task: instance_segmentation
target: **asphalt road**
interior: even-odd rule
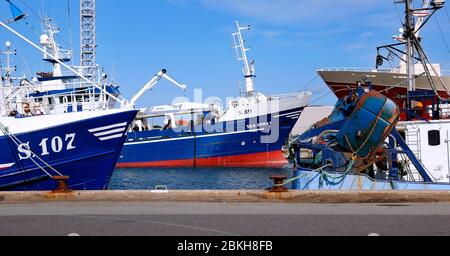
[[[242,203],[237,204],[221,203],[105,202],[49,202],[41,203],[0,204],[0,236],[65,236],[69,235],[78,236],[215,236],[361,236],[376,235],[385,236],[450,235],[450,203],[398,204],[319,204],[265,203],[260,204]]]

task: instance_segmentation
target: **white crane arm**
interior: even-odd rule
[[[188,87],[184,84],[182,84],[170,77],[166,74],[167,70],[163,69],[159,72],[146,84],[143,87],[131,100],[129,104],[134,107],[137,101],[147,90],[151,90],[162,78],[164,78],[175,84],[175,85],[183,90],[184,90]]]
[[[145,91],[152,89],[156,84],[163,76],[163,75],[166,71],[167,70],[163,69],[154,76],[148,83],[143,86],[139,92],[135,95],[133,97],[130,102],[131,107],[132,106],[135,106],[136,101],[145,93]]]
[[[181,89],[184,90],[186,90],[187,86],[188,85],[182,84],[180,83],[175,80],[167,75],[165,72],[163,75],[163,77],[171,82]]]

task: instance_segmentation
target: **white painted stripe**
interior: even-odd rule
[[[125,145],[131,145],[142,144],[153,143],[170,141],[183,140],[187,139],[191,139],[194,137],[192,136],[187,136],[189,137],[185,137],[168,139],[155,140],[151,141],[133,142],[125,143]],[[219,136],[223,136],[233,134],[238,134],[245,133],[256,132],[264,130],[265,129],[252,129],[254,130],[239,131],[235,132],[223,133],[214,134],[202,135],[196,136],[196,138],[210,137]]]
[[[0,169],[4,169],[12,167],[12,166],[16,164],[14,163],[10,163],[6,164],[0,164]]]
[[[8,117],[4,117],[0,115],[0,122],[10,129],[10,132],[16,135],[22,134],[34,131],[38,131],[42,130],[61,126],[65,126],[71,123],[95,119],[96,118],[115,117],[115,115],[122,113],[128,113],[135,110],[127,109],[112,109],[110,110],[101,110],[89,111],[77,112],[49,115],[34,116],[23,118]],[[118,122],[116,119],[110,118],[111,125]],[[89,128],[96,128],[94,124],[94,126]],[[0,131],[0,138],[2,134]]]
[[[292,117],[289,118],[293,119],[298,119],[299,117],[300,116],[296,116]]]
[[[295,114],[286,116],[289,118],[290,117],[297,116],[301,115],[299,113]]]
[[[274,118],[286,116],[297,114],[300,114],[302,112],[300,111],[295,111],[297,112],[285,113],[287,114],[273,116]]]
[[[114,134],[119,132],[123,132],[125,131],[125,127],[121,128],[116,129],[103,132],[93,134],[95,135],[93,136],[99,137],[111,134]]]
[[[119,127],[123,127],[127,125],[127,124],[125,121],[124,123],[120,123],[107,126],[100,127],[88,130],[89,132],[93,133],[97,132],[111,129]]]
[[[120,138],[124,136],[123,133],[118,134],[105,137],[100,137],[99,140],[104,141],[113,139]]]

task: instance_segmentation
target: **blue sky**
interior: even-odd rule
[[[255,81],[256,89],[267,94],[286,93],[304,89],[314,92],[314,104],[334,104],[335,98],[331,95],[324,96],[330,91],[319,78],[306,86],[316,75],[316,69],[330,67],[374,67],[377,46],[393,42],[392,38],[400,27],[400,21],[392,0],[339,0],[126,0],[97,0],[97,62],[104,67],[120,86],[125,97],[130,98],[161,68],[166,68],[172,77],[188,85],[186,96],[192,97],[194,88],[203,88],[203,97],[216,96],[222,98],[238,96],[237,82],[242,80],[241,66],[231,48],[231,34],[235,29],[233,21],[238,20],[244,25],[251,24],[252,30],[244,34],[247,44],[252,48],[248,58],[255,59],[257,77]],[[40,29],[38,15],[42,13],[55,18],[62,30],[60,44],[65,47],[72,47],[76,53],[74,62],[79,63],[79,0],[11,0],[28,15],[28,26],[24,21],[11,25],[16,29],[37,43]],[[39,71],[49,70],[49,66],[40,60],[42,55],[0,27],[0,40],[2,48],[6,39],[12,41],[19,53],[15,60],[19,70],[27,73],[28,77]],[[423,32],[424,44],[434,62],[440,62],[445,70],[450,68],[450,55],[434,17]],[[166,104],[171,102],[174,97],[184,95],[181,91],[166,81],[162,81],[138,102],[139,106]],[[446,41],[450,44],[450,19],[445,9],[436,16]],[[7,2],[0,0],[0,19],[5,20],[11,18]]]

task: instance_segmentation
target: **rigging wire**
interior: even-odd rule
[[[32,32],[39,37],[40,35],[37,31],[37,29],[33,26],[31,25],[27,17],[24,18],[25,22],[25,23]]]
[[[310,106],[317,102],[321,100],[332,93],[334,92],[331,90],[330,90],[324,94],[316,99],[309,103]]]
[[[400,13],[398,9],[397,4],[394,3],[394,7],[395,7],[398,18],[399,18],[400,24],[402,24],[402,28],[404,26],[403,19],[401,17]]]
[[[450,17],[448,11],[446,7],[446,6],[445,4],[444,8],[448,22],[450,23]]]
[[[444,43],[447,51],[450,55],[450,49],[448,45],[447,40],[446,40],[444,35],[440,24],[436,16],[435,17],[434,16],[436,23],[439,30]]]
[[[39,34],[34,26],[31,25],[29,21],[27,14],[23,19],[25,22],[25,23],[29,28],[32,32],[39,36]],[[21,0],[21,2],[26,8],[30,10],[32,14],[39,18],[39,16],[27,3],[23,0]]]
[[[316,76],[300,88],[298,91],[301,91],[305,89],[315,81],[319,76],[317,73]]]
[[[21,58],[25,66],[27,73],[30,74],[32,73],[29,65],[23,53],[21,52],[23,51],[19,51],[15,53],[18,54]],[[19,45],[18,42],[16,38],[12,38],[12,40],[15,46],[18,46]]]
[[[41,6],[42,16],[40,17],[44,17],[44,15],[45,5],[44,0],[41,0]]]
[[[27,1],[21,0],[21,1],[25,6],[25,7],[29,9],[33,15],[34,15],[39,19],[42,17],[32,9],[26,2]]]
[[[69,46],[71,52],[73,55],[73,43],[72,32],[71,15],[70,2],[71,1],[67,0],[67,5],[68,19],[68,23],[69,41],[70,45]],[[74,65],[73,56],[71,58],[72,65]]]
[[[71,43],[70,45],[62,36],[61,36],[57,33],[55,34],[54,34],[58,39],[62,41],[62,43],[64,43],[67,47],[68,48],[72,49]],[[59,43],[56,45],[59,46]]]
[[[28,147],[26,148],[31,154],[32,152],[32,157],[29,158],[34,164],[51,178],[53,177],[49,172],[45,170],[45,167],[43,167],[35,160],[32,158],[37,158],[43,164],[58,175],[63,177],[63,175],[52,166],[45,161],[36,154]],[[21,140],[17,138],[14,134],[9,131],[8,127],[7,127],[1,123],[0,124],[0,131],[6,136],[10,138],[17,147],[24,144]]]

